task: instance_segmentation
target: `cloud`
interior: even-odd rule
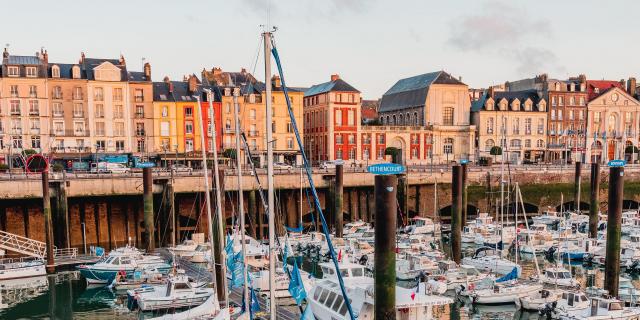
[[[239,0],[237,3],[242,11],[252,13],[261,17],[266,17],[268,7],[272,16],[281,14],[289,16],[294,15],[299,15],[305,17],[318,17],[327,19],[335,19],[336,15],[351,14],[360,14],[368,11],[379,0],[291,0],[287,1],[279,0]]]
[[[514,50],[514,55],[513,57],[518,64],[516,71],[520,74],[537,74],[547,72],[550,68],[560,73],[564,73],[566,71],[564,67],[560,66],[557,62],[557,56],[551,51],[543,48],[527,47]]]

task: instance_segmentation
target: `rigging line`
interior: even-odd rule
[[[352,308],[350,299],[348,297],[343,278],[339,270],[340,270],[337,257],[331,239],[327,223],[321,208],[316,188],[313,182],[312,174],[310,166],[304,150],[304,145],[300,135],[294,113],[291,104],[283,72],[274,38],[271,38],[273,46],[271,52],[274,58],[281,80],[281,85],[285,98],[289,115],[304,165],[311,190],[314,197],[315,204],[322,222],[323,229],[329,250],[336,272],[342,295],[343,295],[345,303],[349,312],[350,319],[355,320],[356,317]]]
[[[255,55],[255,60],[254,58],[253,64],[251,68],[252,72],[251,73],[255,78],[256,67],[257,69],[258,59],[259,59],[263,41],[262,40],[262,35],[260,35],[258,41],[259,39],[258,44]]]

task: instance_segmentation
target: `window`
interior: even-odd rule
[[[123,106],[121,105],[116,105],[114,106],[113,117],[115,119],[122,119],[123,117]]]
[[[76,147],[78,150],[79,151],[84,149],[84,140],[82,139],[77,139],[76,142]]]
[[[418,149],[414,148],[412,148],[411,151],[411,158],[414,159],[418,158]]]
[[[558,96],[558,105],[560,106],[564,106],[564,97],[560,96],[559,98]]]
[[[36,77],[37,75],[37,67],[26,67],[26,76],[29,77]]]
[[[75,79],[79,79],[80,77],[80,70],[79,66],[73,66],[72,71],[72,77]]]
[[[544,146],[544,141],[542,139],[538,139],[536,143],[537,148],[543,148]]]
[[[343,142],[342,136],[341,134],[337,134],[336,137],[336,144],[342,144]]]
[[[76,117],[83,117],[83,104],[81,103],[74,103],[73,110],[73,116]]]
[[[343,154],[342,149],[338,149],[336,152],[336,159],[343,159]]]
[[[348,125],[352,126],[355,125],[355,121],[354,110],[352,109],[351,108],[348,112]]]
[[[519,139],[514,139],[510,141],[510,146],[512,149],[516,149],[516,150],[521,148],[521,140]]]
[[[363,160],[369,160],[370,158],[370,153],[369,148],[364,148],[363,153]]]
[[[170,126],[169,122],[163,121],[165,122],[161,122],[160,133],[161,136],[169,136]]]
[[[62,90],[60,86],[54,86],[52,96],[53,94],[53,99],[62,99]]]
[[[294,145],[293,138],[287,138],[287,148],[289,149],[293,149],[294,147]]]
[[[168,107],[166,106],[162,106],[162,117],[168,117]]]
[[[579,120],[584,120],[584,110],[580,110],[579,113]]]
[[[76,100],[81,100],[83,99],[83,95],[82,88],[80,87],[74,87],[73,95],[73,99]]]
[[[186,122],[185,123],[185,133],[188,134],[193,134],[193,123],[192,121],[188,121]]]
[[[95,109],[95,117],[100,118],[104,118],[104,105],[100,104],[96,104]]]
[[[551,120],[556,120],[556,111],[557,110],[553,109],[551,111]]]
[[[574,112],[575,114],[574,110],[570,110],[569,113],[569,120],[574,120]]]
[[[250,109],[249,114],[249,118],[252,120],[256,120],[256,110],[254,109]]]
[[[519,118],[515,118],[514,120],[513,118],[513,126],[512,130],[513,134],[519,134],[520,132],[519,121],[520,123]]]
[[[355,135],[351,134],[348,137],[348,143],[351,144],[355,144]]]
[[[144,102],[144,93],[143,89],[139,88],[136,88],[134,92],[134,98],[135,102]]]
[[[378,144],[385,144],[385,135],[383,134],[378,134]]]
[[[193,117],[193,111],[192,107],[185,107],[184,111],[185,117]]]
[[[52,68],[52,77],[55,78],[59,78],[60,76],[60,69],[59,67],[54,65]]]
[[[553,106],[557,106],[557,100],[555,96],[554,96],[552,97],[551,98],[551,105]]]
[[[257,134],[257,128],[255,124],[252,124],[250,125],[249,136],[257,136],[258,132]]]
[[[136,118],[144,118],[144,106],[140,105],[136,105],[135,110],[135,114]]]
[[[625,122],[627,123],[631,122],[633,117],[632,118],[632,113],[630,112],[625,112]]]
[[[11,100],[10,103],[10,114],[13,115],[21,115],[20,104],[20,100]]]
[[[531,134],[531,125],[532,119],[530,118],[526,118],[525,121],[525,134],[527,135]]]
[[[104,99],[103,90],[104,89],[100,87],[96,87],[94,90],[94,100],[99,101],[103,101]]]
[[[104,151],[105,149],[106,144],[104,140],[97,140],[96,143],[96,151]]]
[[[294,129],[293,131],[293,126],[291,122],[288,122],[287,125],[287,132],[289,133],[293,133]]]
[[[12,136],[12,147],[15,149],[22,149],[23,145],[22,144],[22,138],[19,136]]]
[[[494,130],[494,119],[493,117],[489,117],[487,120],[486,125],[486,133],[489,134],[493,134]]]
[[[58,102],[54,102],[53,104],[52,102],[52,113],[54,117],[62,117],[64,113],[62,103]]]
[[[103,122],[97,122],[95,123],[96,131],[96,136],[104,136],[105,134],[105,123]]]
[[[56,136],[63,136],[64,134],[64,122],[54,122],[54,131]]]
[[[75,135],[83,135],[84,133],[84,122],[74,122],[74,131]]]
[[[276,133],[276,121],[273,121],[271,126],[272,132],[272,133]]]
[[[495,145],[495,143],[493,139],[488,139],[485,143],[485,149],[486,151],[490,151]]]
[[[192,152],[194,149],[194,144],[193,139],[186,139],[185,142],[185,151],[188,152]]]
[[[145,152],[146,148],[145,147],[145,140],[143,139],[138,139],[137,142],[136,147],[137,145],[137,152]]]
[[[453,125],[453,123],[454,109],[451,107],[446,107],[445,109],[444,107],[443,120],[443,125]]]
[[[595,112],[594,115],[594,122],[596,123],[600,123],[601,121],[601,113],[599,112]]]
[[[30,121],[31,126],[30,124],[31,133],[34,134],[39,134],[40,132],[40,120],[37,118],[31,118]]]
[[[378,152],[377,159],[380,160],[384,159],[384,150],[382,149],[378,149]]]
[[[443,148],[443,152],[446,154],[452,154],[453,152],[453,138],[445,138],[444,141]]]
[[[124,122],[115,122],[114,125],[114,136],[125,136]]]
[[[341,94],[336,94],[336,102],[342,102],[342,98]]]
[[[124,146],[124,141],[122,140],[117,140],[115,143],[115,147],[117,152],[121,152],[124,151],[125,147]]]
[[[525,142],[525,148],[531,148],[531,141],[530,139],[526,139]]]
[[[38,100],[30,100],[29,103],[29,114],[32,115],[39,115],[39,104]]]
[[[29,88],[29,97],[36,98],[37,96],[37,86],[33,85],[30,85]]]
[[[10,91],[11,97],[19,97],[18,85],[11,85],[10,87]]]
[[[571,96],[569,101],[569,105],[573,105],[571,106],[575,105],[576,100],[574,96]]]
[[[16,66],[9,66],[8,69],[8,75],[11,77],[18,77],[19,75],[19,68]]]
[[[585,104],[585,99],[584,97],[580,97],[579,100],[579,104],[580,106],[584,106]]]
[[[20,119],[11,119],[11,132],[15,134],[21,134],[22,132],[22,124]]]
[[[342,125],[342,111],[338,109],[335,114],[335,124],[338,125]]]
[[[563,120],[563,114],[562,110],[558,110],[558,120]]]

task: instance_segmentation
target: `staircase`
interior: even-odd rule
[[[46,244],[43,242],[27,238],[3,231],[0,231],[0,248],[5,250],[15,252],[29,256],[38,258],[43,259],[46,255]]]

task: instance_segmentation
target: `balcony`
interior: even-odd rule
[[[56,99],[59,100],[63,99],[63,97],[62,93],[58,93],[54,92],[52,95],[52,99]]]
[[[81,94],[74,94],[73,96],[73,100],[83,100],[83,95]]]
[[[21,111],[19,109],[15,110],[17,109],[13,109],[10,111],[10,115],[15,115],[19,116],[21,115]]]
[[[144,113],[142,112],[136,112],[135,114],[135,118],[140,119],[144,118]]]
[[[52,115],[54,116],[52,117],[62,117],[64,116],[64,112],[62,111],[53,111]]]
[[[139,129],[135,131],[136,136],[144,136],[145,134],[145,130],[143,129]]]
[[[83,118],[84,116],[84,112],[82,111],[74,111],[73,113],[73,117],[76,118]]]
[[[144,97],[142,96],[136,96],[135,98],[134,96],[134,101],[137,102],[144,102]]]
[[[236,128],[226,127],[224,129],[224,133],[227,134],[234,134],[236,130],[234,129]]]
[[[29,115],[32,116],[38,116],[39,114],[39,110],[35,109],[35,110],[33,109],[29,111]]]

